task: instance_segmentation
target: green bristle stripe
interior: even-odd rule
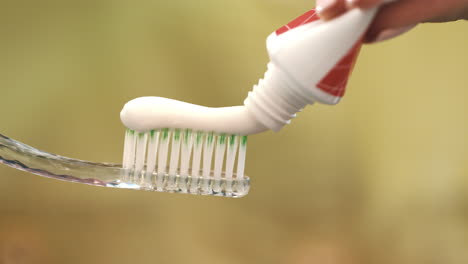
[[[235,134],[228,135],[224,134],[219,134],[219,144],[227,144],[234,145],[237,137],[241,138],[240,139],[240,143],[242,146],[246,146],[248,137],[246,136],[235,135]],[[174,129],[174,140],[180,140],[181,134],[184,133],[184,143],[188,144],[193,132],[191,129]],[[210,132],[196,131],[195,142],[197,144],[201,144],[204,134],[208,134],[206,138],[208,144],[212,144],[214,140],[215,134],[214,132]],[[147,132],[138,132],[134,130],[130,129],[125,129],[130,135],[137,134],[140,138],[147,134],[153,138],[158,131],[159,130],[151,130]],[[163,140],[167,140],[170,132],[170,128],[164,128],[160,130],[162,135],[161,136]]]
[[[235,144],[235,141],[237,136],[235,135],[230,135],[230,138],[229,143],[231,146]]]
[[[184,132],[184,141],[187,145],[189,141],[189,139],[191,136],[192,131],[190,129],[186,129]]]
[[[241,143],[244,147],[247,143],[247,136],[242,136],[241,139]]]
[[[163,140],[166,140],[168,137],[169,133],[169,129],[168,128],[164,128],[162,131],[163,135]]]
[[[225,134],[221,134],[219,137],[219,144],[224,144],[226,139],[226,135]]]
[[[203,132],[201,131],[197,131],[196,140],[197,145],[201,144],[201,141],[203,137]]]
[[[175,129],[174,135],[174,139],[177,140],[181,139],[180,138],[180,129]]]
[[[207,139],[208,143],[208,144],[212,144],[213,143],[214,133],[212,132],[211,131],[208,135]]]

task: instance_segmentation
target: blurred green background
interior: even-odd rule
[[[337,106],[315,106],[305,109],[293,122],[278,133],[271,132],[250,137],[247,158],[247,173],[252,179],[251,193],[243,199],[234,199],[107,189],[46,179],[0,165],[0,264],[45,263],[255,263],[330,264],[373,263],[449,264],[468,263],[468,108],[468,46],[467,21],[446,24],[422,25],[403,37],[380,44],[364,47],[343,101]],[[138,96],[157,95],[209,106],[239,105],[264,72],[268,58],[265,49],[265,38],[272,31],[313,6],[313,1],[299,0],[179,1],[113,0],[51,1],[0,0],[0,90],[1,133],[46,151],[76,158],[97,161],[121,162],[124,129],[119,120],[119,112],[125,102]]]

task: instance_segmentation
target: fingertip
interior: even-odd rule
[[[332,19],[340,15],[346,11],[346,7],[345,2],[344,0],[317,0],[317,5],[316,10],[321,19],[328,20]]]
[[[385,0],[346,0],[346,5],[348,9],[355,8],[359,8],[366,9],[374,7],[379,5],[385,2]]]
[[[316,11],[317,13],[322,19],[327,20],[332,18],[333,9],[336,4],[336,0],[317,0],[316,3]]]
[[[373,34],[368,35],[364,40],[365,43],[375,43],[385,41],[394,38],[403,34],[409,31],[415,27],[417,26],[417,24],[413,24],[407,26],[396,28],[387,29]]]
[[[352,0],[346,0],[346,6],[349,10],[350,9],[357,7],[357,5],[359,2],[360,1]]]
[[[335,6],[338,0],[317,0],[316,3],[316,8],[317,12],[322,12],[331,8],[333,8],[333,6]]]

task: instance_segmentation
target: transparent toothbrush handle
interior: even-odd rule
[[[45,152],[39,150],[0,134],[0,163],[24,171],[41,176],[66,181],[97,186],[139,190],[197,194],[230,197],[240,197],[244,196],[248,193],[250,182],[249,178],[245,176],[241,179],[232,180],[228,183],[225,179],[218,182],[210,181],[210,186],[217,184],[224,186],[230,185],[239,187],[228,192],[224,191],[218,192],[203,190],[200,188],[172,188],[168,190],[163,186],[157,189],[155,186],[142,185],[136,178],[132,171],[124,169],[120,164],[98,163],[74,159],[61,156]],[[185,184],[197,181],[188,176],[184,177],[177,175],[175,178],[176,182]],[[163,176],[163,183],[169,182],[169,175]],[[154,173],[154,178],[158,175]]]

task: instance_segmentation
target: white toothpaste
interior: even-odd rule
[[[375,14],[376,8],[366,11],[358,9],[352,10],[336,19],[325,23],[319,20],[313,9],[271,34],[267,40],[267,47],[270,58],[268,69],[264,77],[248,96],[242,106],[211,108],[159,97],[141,97],[130,101],[125,105],[120,114],[123,124],[128,128],[141,132],[162,128],[189,128],[195,130],[246,135],[258,133],[268,130],[278,131],[294,117],[297,112],[307,105],[317,102],[328,104],[336,104],[343,96],[347,80],[359,50],[361,38]]]
[[[120,114],[123,124],[129,128],[141,132],[162,128],[188,128],[200,131],[211,131],[221,133],[239,134],[243,135],[259,133],[268,129],[257,122],[249,113],[245,106],[238,106],[214,108],[197,105],[170,99],[159,97],[141,97],[129,101],[123,108]]]

